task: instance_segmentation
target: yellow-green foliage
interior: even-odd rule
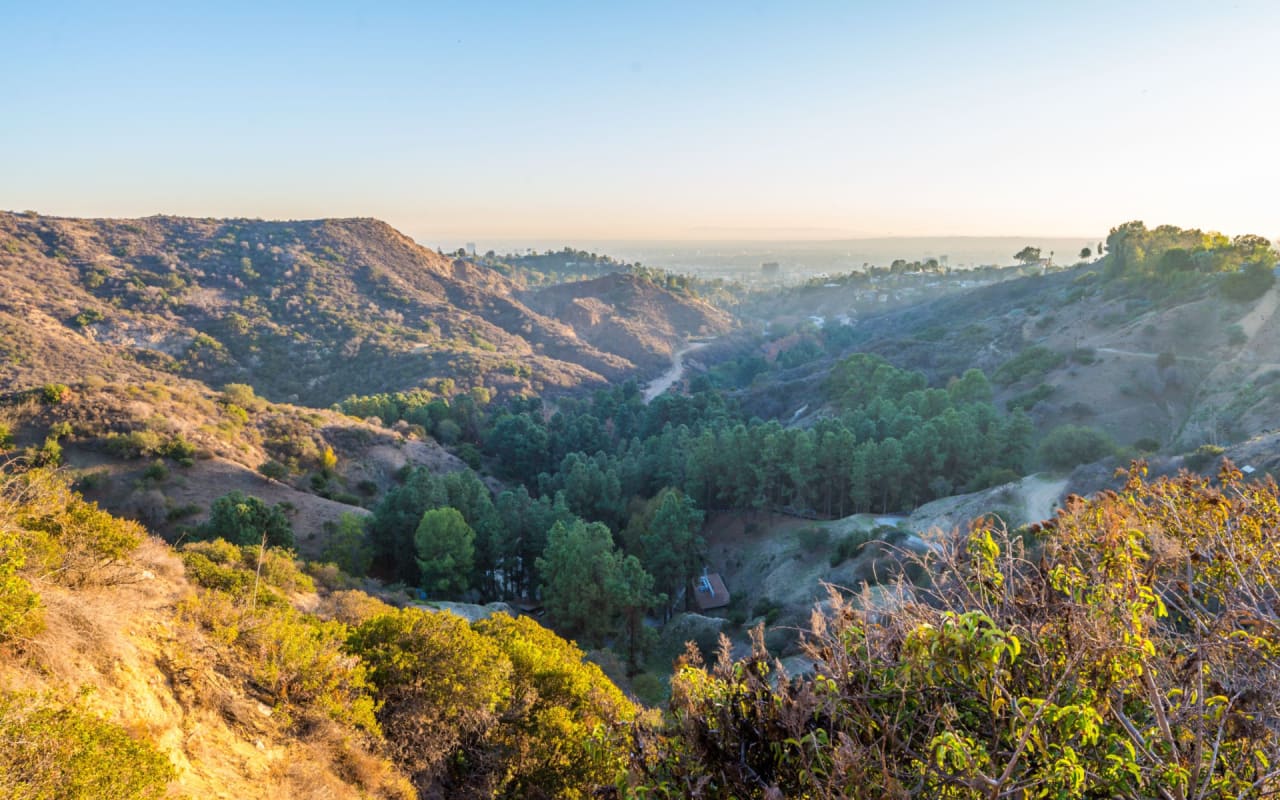
[[[780,681],[759,637],[752,657],[734,663],[726,653],[713,668],[690,656],[672,679],[671,726],[645,733],[632,761],[634,789],[648,797],[883,797],[1226,798],[1270,796],[1280,789],[1280,617],[1274,603],[1280,592],[1280,502],[1274,482],[1247,483],[1227,464],[1216,483],[1192,474],[1145,484],[1141,466],[1132,468],[1124,488],[1087,500],[1076,497],[1037,531],[1044,547],[1029,555],[1020,540],[979,524],[955,546],[925,557],[933,581],[889,614],[858,610],[834,593],[826,614],[817,614],[806,647],[814,673],[792,682]]]
[[[28,581],[18,573],[26,563],[26,558],[17,536],[14,532],[0,528],[0,642],[36,631],[40,626],[39,598]]]
[[[366,662],[384,705],[379,715],[393,750],[424,793],[444,789],[452,797],[587,797],[625,772],[629,726],[637,710],[575,646],[530,619],[496,615],[473,626],[451,614],[404,608],[368,619],[354,630],[347,647]]]
[[[462,617],[407,607],[370,618],[353,630],[346,646],[368,666],[370,679],[384,704],[379,715],[393,753],[421,786],[431,785],[447,759],[466,740],[480,735],[495,723],[498,708],[505,700],[511,668],[493,643],[476,635]]]
[[[279,602],[253,604],[246,593],[236,595],[210,589],[189,598],[180,605],[180,618],[200,627],[226,646],[217,656],[232,673],[240,675],[266,693],[286,724],[308,713],[316,713],[374,734],[380,732],[374,713],[377,704],[370,694],[364,665],[341,649],[350,631],[342,622],[322,620]]]
[[[510,766],[500,786],[504,796],[529,796],[541,792],[559,798],[590,797],[592,787],[608,784],[625,771],[627,747],[630,737],[627,727],[636,717],[636,707],[611,683],[597,665],[585,661],[581,649],[529,618],[498,614],[474,624],[477,634],[494,642],[511,663],[510,696],[502,711],[503,723],[492,732],[495,745],[508,757]]]
[[[8,509],[7,522],[21,532],[21,539],[27,555],[27,569],[38,571],[42,579],[70,585],[89,583],[109,583],[128,572],[127,558],[145,538],[145,530],[135,522],[114,517],[72,491],[65,475],[44,470],[34,470],[6,479],[3,492]]]
[[[225,659],[269,693],[286,718],[305,710],[317,711],[336,720],[376,733],[378,729],[363,665],[341,650],[349,632],[346,625],[299,612],[288,604],[286,597],[290,593],[315,591],[312,579],[302,572],[289,551],[255,546],[238,546],[222,540],[187,544],[181,553],[189,578],[209,590],[186,600],[181,609],[184,618],[199,625],[230,647]]]
[[[274,547],[262,548],[256,545],[235,545],[220,538],[212,541],[187,543],[182,549],[181,555],[189,577],[201,586],[238,595],[249,594],[256,583],[260,602],[282,604],[289,593],[316,591],[314,580],[302,570],[290,551]]]
[[[174,773],[168,759],[149,743],[133,739],[124,729],[72,705],[61,704],[50,699],[27,694],[0,693],[0,795],[11,800],[139,800],[162,797]]]
[[[241,568],[241,548],[222,539],[212,541],[191,543],[184,546],[181,555],[188,577],[196,583],[207,588],[241,596],[252,591],[255,581],[255,573]],[[277,602],[283,599],[267,585],[259,587],[259,601]]]

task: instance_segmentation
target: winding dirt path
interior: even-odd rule
[[[1066,479],[1054,480],[1047,480],[1036,475],[1025,477],[1020,486],[1027,521],[1038,521],[1050,519],[1053,515],[1055,506],[1065,489],[1068,483]]]
[[[685,371],[684,356],[693,351],[706,346],[706,342],[689,343],[672,354],[672,366],[664,374],[650,382],[646,387],[643,393],[644,404],[648,404],[665,392],[678,381],[682,378]]]

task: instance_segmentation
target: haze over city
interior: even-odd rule
[[[1262,0],[1229,4],[1181,2],[729,4],[387,4],[368,9],[333,3],[130,4],[50,3],[17,5],[6,10],[7,43],[0,55],[0,93],[5,105],[0,208],[79,216],[189,215],[288,218],[376,215],[426,243],[484,240],[817,240],[875,236],[1030,235],[1094,238],[1124,218],[1277,235],[1276,80],[1280,73],[1280,5]]]

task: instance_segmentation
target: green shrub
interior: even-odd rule
[[[1199,471],[1213,464],[1226,451],[1222,447],[1212,444],[1204,444],[1191,453],[1184,456],[1184,464],[1189,468],[1195,471]]]
[[[259,473],[265,477],[273,480],[282,481],[288,477],[289,471],[285,465],[272,459],[269,459],[261,464],[258,468]]]
[[[162,797],[175,772],[167,758],[150,743],[132,738],[124,729],[72,705],[64,705],[50,699],[29,694],[0,693],[0,794],[11,800],[127,800]]]
[[[209,541],[191,542],[183,546],[180,554],[190,579],[202,586],[239,596],[251,594],[255,582],[259,589],[258,601],[278,605],[283,603],[287,593],[315,592],[315,582],[300,567],[290,551],[274,547],[263,549],[256,545],[239,546],[222,538]]]
[[[85,492],[95,490],[102,487],[110,478],[110,472],[105,469],[100,469],[82,473],[78,475],[73,486],[76,491]]]
[[[865,544],[874,537],[870,531],[856,530],[845,535],[838,540],[830,555],[830,564],[834,567],[856,556]]]
[[[199,504],[189,503],[170,508],[166,514],[166,520],[171,522],[181,520],[199,514],[203,509]]]
[[[350,629],[339,621],[325,621],[298,611],[285,603],[244,603],[241,595],[224,591],[208,591],[184,601],[179,608],[181,618],[204,628],[230,649],[222,654],[245,674],[248,681],[263,692],[275,707],[277,718],[287,725],[299,720],[299,712],[316,711],[334,720],[376,735],[381,732],[374,714],[376,706],[366,677],[366,666],[343,650]]]
[[[188,543],[180,553],[188,578],[200,586],[240,596],[251,594],[255,581],[254,573],[239,567],[239,547],[220,539],[215,541]]]
[[[147,429],[143,429],[123,434],[117,433],[110,433],[105,440],[105,445],[108,452],[123,458],[134,458],[163,455],[166,448],[166,437],[159,432]]]
[[[221,401],[228,406],[237,406],[249,412],[254,412],[262,410],[266,404],[265,400],[257,396],[253,388],[247,384],[231,383],[224,386],[221,393]]]
[[[1027,348],[997,369],[992,377],[993,381],[1002,385],[1009,385],[1026,379],[1044,374],[1062,364],[1065,359],[1063,355],[1039,344]]]
[[[964,486],[965,493],[980,491],[984,489],[1009,483],[1020,480],[1021,476],[1012,469],[988,466],[978,472],[971,481]]]
[[[830,531],[824,527],[818,526],[808,526],[797,531],[797,538],[802,548],[808,552],[813,552],[828,545],[830,541]]]
[[[65,397],[69,389],[68,385],[57,383],[48,383],[43,386],[40,392],[41,400],[48,405],[56,405],[61,403]]]
[[[269,506],[260,499],[238,491],[234,491],[215,500],[211,506],[209,520],[196,530],[200,537],[208,539],[222,538],[239,545],[251,545],[260,543],[265,536],[266,545],[278,547],[293,547],[295,542],[293,532],[282,504]]]
[[[87,309],[82,311],[73,318],[74,324],[82,328],[103,321],[106,317],[100,310],[94,309]]]
[[[31,460],[36,466],[45,467],[55,467],[61,464],[62,456],[62,448],[57,438],[49,435],[44,441],[41,447],[31,453]]]
[[[23,546],[16,533],[0,527],[0,642],[15,637],[25,636],[37,631],[41,626],[39,597],[28,582],[18,572],[25,566],[26,558]]]
[[[162,482],[168,479],[170,475],[169,470],[164,461],[160,459],[156,459],[143,471],[143,480],[158,483]]]
[[[1221,294],[1228,299],[1238,302],[1248,302],[1262,296],[1275,282],[1275,275],[1267,264],[1260,262],[1245,266],[1242,270],[1227,275],[1223,277],[1219,286]]]
[[[660,706],[667,698],[669,691],[667,686],[660,676],[650,672],[643,672],[636,675],[631,679],[632,691],[642,702],[649,706],[654,707]]]
[[[176,435],[167,441],[162,448],[161,454],[189,466],[191,461],[197,453],[195,445],[188,441],[181,435]]]
[[[470,443],[465,443],[457,448],[456,455],[469,467],[474,470],[479,469],[481,465],[481,452],[477,447]]]
[[[770,598],[766,597],[762,597],[756,603],[752,612],[752,617],[764,617],[765,625],[773,625],[782,613],[782,606]]]
[[[22,476],[20,482],[24,503],[15,523],[23,533],[28,556],[52,579],[71,585],[94,583],[112,583],[132,574],[127,558],[145,538],[146,532],[138,523],[115,517],[74,493],[63,475],[43,470],[35,470]]]
[[[1039,453],[1041,460],[1050,467],[1056,469],[1069,469],[1081,464],[1090,463],[1114,454],[1116,449],[1115,444],[1107,434],[1091,427],[1075,425],[1062,425],[1052,430],[1041,443]]]
[[[1006,409],[1011,412],[1018,410],[1029,411],[1040,402],[1053,394],[1055,387],[1046,383],[1040,383],[1034,388],[1011,399],[1006,402]]]
[[[1133,442],[1133,446],[1135,450],[1141,453],[1154,453],[1160,450],[1161,444],[1159,440],[1149,437],[1144,437]]]

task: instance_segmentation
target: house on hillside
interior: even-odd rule
[[[699,612],[725,607],[730,603],[731,597],[719,573],[710,573],[704,568],[703,574],[692,582],[693,600]]]

